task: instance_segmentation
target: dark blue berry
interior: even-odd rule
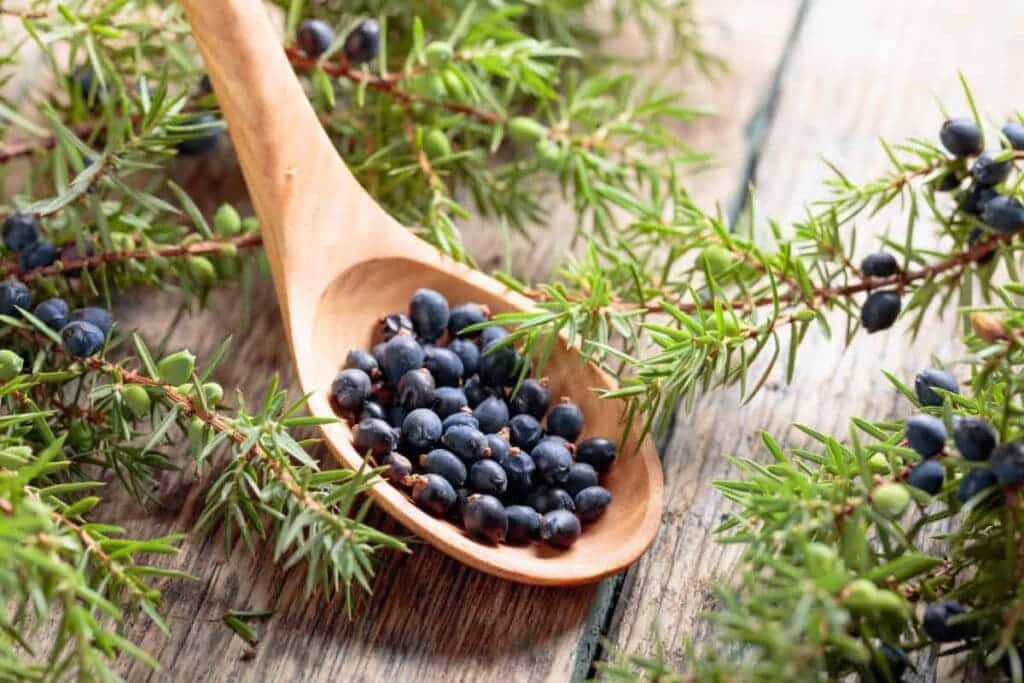
[[[401,486],[407,485],[413,470],[411,462],[404,456],[399,453],[392,452],[382,458],[382,464],[388,468],[382,475],[393,484]]]
[[[544,435],[543,429],[540,423],[531,415],[523,413],[512,417],[508,423],[511,444],[529,452],[536,446]]]
[[[371,382],[369,376],[361,370],[354,368],[342,370],[333,381],[331,387],[331,392],[335,402],[340,409],[349,413],[356,414],[362,411],[364,403],[369,397],[371,390]]]
[[[944,423],[939,419],[933,416],[925,414],[920,414],[907,419],[905,426],[905,433],[909,446],[923,457],[931,457],[942,452],[949,437]]]
[[[988,226],[997,232],[1006,233],[1013,233],[1024,229],[1024,205],[1014,197],[999,195],[986,202],[981,215],[981,220]]]
[[[475,303],[464,303],[452,308],[448,325],[448,329],[453,337],[461,337],[465,336],[476,337],[480,335],[479,331],[463,335],[461,332],[464,328],[484,322],[489,319],[490,313],[486,306]]]
[[[33,312],[36,317],[54,331],[60,331],[69,321],[69,308],[66,302],[60,298],[52,298],[38,304]]]
[[[396,392],[395,387],[386,383],[383,379],[378,379],[372,383],[369,399],[380,404],[383,408],[388,409],[395,405],[395,396]]]
[[[1016,121],[1013,121],[1005,123],[1001,130],[1009,143],[1012,149],[1019,151],[1024,149],[1024,125]]]
[[[976,183],[982,186],[995,186],[1007,179],[1013,168],[1013,158],[998,161],[994,158],[1000,151],[986,151],[977,158],[970,168],[970,172]]]
[[[582,410],[568,399],[563,397],[562,402],[549,409],[546,420],[548,433],[562,437],[571,442],[575,442],[583,430],[584,424],[584,416]]]
[[[569,548],[574,544],[581,534],[581,525],[579,519],[572,513],[566,510],[554,510],[544,515],[542,522],[540,534],[543,539],[553,546],[561,548]]]
[[[185,156],[197,156],[205,154],[215,149],[220,137],[220,128],[207,128],[203,130],[190,132],[190,137],[177,143],[176,148],[179,154]],[[186,123],[190,126],[208,126],[220,121],[214,114],[200,114],[189,119]]]
[[[379,366],[375,357],[370,353],[364,350],[358,349],[354,349],[347,354],[344,366],[344,369],[355,368],[361,370],[373,379],[379,374]]]
[[[310,19],[302,22],[297,30],[296,41],[298,46],[307,56],[315,58],[326,52],[334,40],[335,36],[333,29],[322,20]]]
[[[517,448],[510,448],[498,461],[502,466],[506,473],[508,481],[508,491],[513,494],[521,496],[527,494],[533,485],[535,465],[531,456]]]
[[[981,151],[983,143],[982,133],[976,122],[969,118],[956,118],[945,121],[940,131],[940,140],[945,148],[956,157],[964,157],[977,154]]]
[[[18,255],[18,263],[19,269],[23,272],[28,272],[40,268],[44,268],[50,266],[57,260],[59,253],[57,247],[51,242],[47,240],[40,240],[23,249]]]
[[[961,503],[966,503],[973,498],[984,491],[994,488],[998,483],[998,479],[994,472],[988,469],[973,469],[966,473],[961,480],[959,486],[957,495],[958,499]]]
[[[483,329],[480,334],[480,346],[485,349],[491,345],[507,337],[508,333],[505,328],[498,326],[491,326]]]
[[[459,458],[449,451],[444,449],[435,449],[421,455],[420,464],[424,471],[442,476],[451,483],[453,487],[460,487],[465,484],[467,476],[467,469],[465,465]]]
[[[473,492],[464,487],[458,487],[456,491],[457,498],[456,503],[449,512],[456,520],[461,522],[462,517],[465,511],[465,507],[469,497]]]
[[[1017,440],[1005,443],[995,449],[991,457],[991,466],[997,477],[1000,484],[1004,486],[1017,486],[1024,483],[1024,441]]]
[[[436,390],[433,376],[424,368],[406,372],[398,382],[397,393],[398,402],[408,410],[412,410],[420,408],[433,408]]]
[[[38,217],[33,214],[16,213],[7,217],[3,222],[2,231],[3,242],[6,248],[16,253],[20,253],[32,245],[38,242],[40,227]]]
[[[512,505],[505,508],[508,521],[508,529],[506,537],[506,542],[515,544],[526,543],[539,537],[541,517],[537,511],[530,507],[522,505]]]
[[[31,295],[27,286],[22,282],[15,280],[6,280],[0,283],[0,314],[9,316],[20,317],[20,314],[17,308],[29,310],[31,306]]]
[[[86,307],[72,311],[70,317],[70,321],[83,321],[91,323],[97,327],[106,335],[113,328],[113,318],[110,312],[105,309],[97,307]]]
[[[993,188],[975,185],[969,190],[958,193],[956,198],[959,209],[962,213],[973,216],[981,216],[986,204],[994,198],[1000,196]]]
[[[463,373],[463,377],[468,377],[476,374],[479,366],[480,350],[476,343],[468,339],[455,339],[450,342],[446,348],[457,356],[462,363]]]
[[[383,361],[382,368],[386,381],[396,385],[405,373],[423,367],[424,351],[418,342],[409,335],[397,335],[387,342],[383,352]]]
[[[968,246],[972,248],[980,244],[987,243],[988,239],[989,231],[979,227],[975,227],[970,232],[968,236]],[[976,261],[979,265],[986,265],[992,262],[996,256],[996,249],[992,249],[983,255],[977,258]]]
[[[482,459],[489,458],[491,454],[486,436],[480,431],[472,427],[463,425],[454,425],[444,432],[441,441],[445,447],[453,452],[467,463],[474,463]]]
[[[486,399],[493,396],[498,396],[499,392],[494,388],[486,386],[481,382],[479,376],[474,375],[465,382],[463,389],[466,395],[469,407],[475,408]]]
[[[382,420],[371,418],[359,422],[354,429],[353,436],[353,444],[358,453],[364,456],[369,452],[378,456],[388,455],[394,448],[396,444],[395,436],[391,426]]]
[[[486,435],[488,446],[491,450],[491,458],[503,464],[502,459],[507,456],[510,450],[510,444],[508,440],[508,433],[503,429],[500,433],[492,433]]]
[[[542,514],[555,510],[567,510],[571,512],[575,510],[575,506],[573,498],[569,493],[562,489],[558,488],[541,487],[528,494],[527,501],[528,505]]]
[[[364,404],[359,416],[359,420],[368,419],[377,419],[386,421],[387,417],[387,413],[383,406],[376,402],[367,400]]]
[[[452,427],[456,425],[461,425],[470,427],[479,430],[479,424],[475,417],[473,417],[472,413],[465,410],[459,410],[445,417],[442,424],[445,433]]]
[[[616,446],[614,442],[602,437],[597,437],[583,440],[577,447],[576,456],[577,462],[589,464],[599,473],[605,472],[615,460],[616,454]]]
[[[864,258],[861,264],[861,271],[865,276],[874,277],[888,277],[894,275],[899,272],[899,266],[896,258],[891,253],[885,252],[878,252],[870,254]]]
[[[902,681],[909,664],[908,656],[902,648],[883,644],[877,650],[885,664],[876,660],[871,662],[870,671],[873,678],[877,683],[891,682],[896,683]]]
[[[589,464],[582,462],[576,462],[570,468],[569,476],[565,484],[565,489],[570,495],[575,496],[585,489],[599,484],[599,479],[597,471]]]
[[[449,349],[440,347],[432,347],[425,350],[424,366],[433,376],[437,386],[457,387],[461,384],[464,372],[464,367],[459,356]]]
[[[610,492],[601,486],[595,485],[584,489],[577,494],[574,499],[576,514],[583,523],[592,523],[601,517],[611,503],[612,497]]]
[[[378,325],[378,335],[382,342],[386,342],[398,335],[407,333],[414,336],[415,332],[413,324],[409,317],[402,313],[392,313],[381,318]]]
[[[962,179],[956,172],[949,172],[942,176],[935,184],[936,191],[941,192],[951,192],[958,189],[961,185]]]
[[[480,494],[474,494],[467,498],[463,515],[463,523],[467,531],[472,535],[496,544],[504,541],[508,532],[509,520],[505,509],[501,502],[492,495]]]
[[[441,386],[436,389],[433,402],[432,408],[443,420],[447,421],[447,418],[458,413],[461,413],[463,408],[468,408],[468,403],[465,394],[462,389],[450,386]]]
[[[393,428],[400,429],[409,413],[407,409],[400,405],[397,404],[386,408],[387,421]]]
[[[387,345],[385,341],[383,341],[373,346],[371,353],[382,373],[383,369],[385,351]]]
[[[354,28],[346,37],[344,44],[344,53],[349,61],[356,64],[368,62],[378,57],[380,46],[380,28],[378,22],[371,18],[363,21]]]
[[[546,377],[539,380],[530,378],[523,381],[508,403],[512,414],[528,414],[539,420],[543,419],[550,405],[552,396]]]
[[[965,459],[973,461],[983,461],[989,459],[996,445],[996,434],[993,428],[986,422],[980,418],[966,417],[957,417],[954,422],[953,436],[957,449]]]
[[[949,372],[934,368],[926,368],[916,376],[914,385],[917,398],[922,405],[929,406],[939,406],[943,405],[943,398],[932,388],[938,388],[953,393],[959,393],[959,384],[955,377]]]
[[[403,420],[401,430],[404,444],[408,445],[415,454],[433,449],[441,438],[442,432],[441,420],[435,413],[428,409],[422,408],[410,411]]]
[[[487,458],[474,462],[469,469],[468,480],[469,487],[476,492],[493,495],[500,496],[506,492],[508,485],[507,473],[498,463],[491,459]]]
[[[409,317],[418,336],[425,341],[432,342],[438,339],[444,332],[447,327],[450,313],[448,303],[444,296],[434,290],[422,288],[416,291],[410,301],[409,310]]]
[[[861,316],[862,324],[869,334],[891,327],[898,317],[901,310],[901,299],[897,292],[889,290],[880,290],[870,294],[862,307]]]
[[[974,623],[959,621],[955,623],[949,623],[955,618],[968,612],[958,601],[944,600],[931,603],[926,606],[923,618],[923,626],[926,634],[936,642],[952,642],[966,639],[972,636],[974,632]]]
[[[479,422],[481,431],[488,433],[495,433],[502,429],[508,422],[509,418],[509,413],[507,405],[503,399],[495,396],[486,399],[482,402],[474,409],[473,414]]]
[[[494,343],[484,347],[479,362],[479,376],[482,383],[487,386],[494,387],[508,386],[515,384],[516,374],[520,361],[519,353],[510,346],[497,347]]]
[[[423,475],[414,475],[410,477],[412,488],[412,498],[417,505],[431,514],[440,517],[448,513],[457,502],[457,495],[455,490],[447,480],[437,474],[427,474]]]
[[[573,462],[572,456],[569,450],[554,440],[546,439],[540,442],[531,452],[539,476],[546,484],[559,485],[564,484],[568,479],[571,466]]]
[[[64,326],[61,332],[61,336],[64,348],[70,355],[78,357],[88,357],[94,355],[102,349],[105,337],[100,329],[90,323],[82,321],[73,321]]]
[[[909,471],[907,478],[907,483],[912,486],[933,495],[937,494],[941,490],[945,475],[945,471],[943,465],[937,460],[926,460],[921,463]]]

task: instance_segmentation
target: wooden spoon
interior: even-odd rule
[[[333,416],[328,400],[329,387],[350,349],[369,349],[374,325],[383,314],[406,310],[411,293],[424,286],[444,293],[453,304],[475,300],[498,312],[531,309],[531,301],[475,270],[448,259],[397,222],[362,188],[338,155],[311,106],[284,53],[263,3],[258,0],[183,0],[185,10],[201,49],[260,223],[282,317],[302,390],[312,395],[308,406],[314,415]],[[460,527],[419,510],[404,492],[381,480],[370,491],[376,502],[409,529],[453,557],[477,569],[515,581],[546,586],[588,583],[622,570],[636,560],[651,543],[659,526],[663,491],[662,471],[654,446],[647,438],[637,454],[622,453],[607,475],[605,485],[613,494],[613,503],[602,519],[586,528],[572,549],[561,551],[541,545],[487,545],[470,538]],[[601,400],[589,389],[615,387],[614,380],[590,364],[581,364],[575,349],[559,345],[546,368],[555,397],[570,396],[585,410],[585,436],[621,436],[621,401]],[[327,443],[342,465],[358,469],[363,460],[350,444],[350,428],[341,422],[321,428]]]

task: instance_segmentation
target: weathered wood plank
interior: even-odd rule
[[[877,139],[936,134],[943,118],[933,96],[946,103],[951,111],[967,112],[957,79],[957,69],[963,69],[986,115],[998,121],[1020,104],[1011,85],[1016,82],[1012,67],[1024,54],[1024,45],[1016,28],[1024,18],[1024,7],[1000,2],[999,20],[983,32],[964,30],[971,22],[971,8],[957,1],[888,3],[881,0],[857,3],[813,0],[781,83],[780,102],[756,166],[759,212],[783,219],[800,218],[804,203],[821,195],[820,182],[828,172],[818,159],[823,155],[856,178],[867,179],[886,167]],[[713,544],[711,532],[724,509],[722,498],[709,487],[712,480],[736,475],[722,454],[762,457],[763,452],[754,430],[764,428],[788,440],[787,446],[807,443],[789,424],[800,420],[828,433],[844,434],[851,415],[879,418],[908,414],[908,403],[898,398],[879,371],[884,368],[910,378],[928,362],[929,353],[954,359],[956,351],[953,316],[930,322],[915,342],[907,340],[905,324],[887,334],[859,337],[848,351],[816,335],[803,346],[793,385],[785,386],[781,373],[749,404],[741,405],[736,391],[719,392],[700,401],[691,415],[680,415],[666,450],[666,504],[664,528],[654,547],[628,575],[608,637],[615,647],[641,654],[653,652],[652,629],[658,628],[670,648],[687,637],[699,640],[708,634],[698,614],[712,606],[708,589],[717,579],[728,579],[738,548]],[[898,219],[884,216],[857,226],[866,231],[857,244],[865,252],[873,246],[868,234],[881,232]],[[923,680],[935,675],[925,662]],[[678,649],[671,659],[680,664]]]

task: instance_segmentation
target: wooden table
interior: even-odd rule
[[[339,601],[303,597],[301,571],[283,573],[274,568],[268,549],[255,558],[240,551],[226,557],[219,538],[190,537],[172,565],[196,575],[197,581],[170,583],[165,594],[171,637],[142,621],[130,627],[132,636],[163,663],[162,673],[125,661],[124,674],[131,680],[406,681],[564,681],[593,675],[593,662],[606,653],[604,643],[638,654],[652,654],[659,636],[669,648],[669,661],[681,665],[678,644],[685,638],[702,639],[708,628],[698,615],[714,605],[710,585],[728,576],[738,549],[714,544],[711,533],[722,512],[722,500],[709,483],[735,473],[722,454],[760,456],[756,429],[768,429],[791,445],[802,441],[788,426],[796,420],[842,435],[852,414],[878,418],[907,412],[878,371],[883,367],[909,378],[935,353],[950,358],[956,353],[953,319],[930,322],[915,343],[897,333],[860,337],[851,349],[816,337],[805,345],[792,386],[780,376],[744,407],[734,389],[703,397],[690,414],[680,414],[663,446],[666,478],[666,504],[661,533],[648,554],[625,574],[585,588],[545,589],[514,585],[471,570],[424,546],[411,555],[387,557],[380,565],[373,596],[350,622]],[[676,76],[692,103],[710,103],[718,115],[679,131],[696,147],[713,151],[718,164],[693,178],[691,187],[702,204],[735,211],[745,205],[748,183],[757,182],[759,214],[792,220],[801,216],[803,203],[821,195],[822,155],[856,178],[865,179],[885,168],[878,137],[935,136],[942,120],[935,97],[954,112],[966,112],[956,73],[962,68],[974,88],[984,114],[999,122],[1013,111],[1024,49],[1024,3],[1003,0],[975,10],[962,0],[704,0],[699,3],[710,48],[729,59],[732,71],[711,85],[684,71]],[[289,378],[289,364],[269,282],[257,286],[251,326],[236,337],[233,361],[218,373],[221,382],[255,395],[276,371]],[[124,328],[140,325],[154,341],[165,328],[171,345],[207,353],[230,331],[238,294],[222,291],[203,315],[174,318],[175,297],[144,309],[125,302],[118,314]],[[106,506],[101,513],[139,534],[162,534],[191,528],[204,490],[188,476],[166,478],[160,491],[173,507],[152,514],[125,500]],[[534,255],[563,252],[570,238],[571,209],[554,210],[551,233],[537,236],[538,244],[512,243],[511,267],[524,277],[542,278],[551,266]],[[254,656],[244,656],[249,647],[220,622],[226,610],[275,607],[279,612],[263,626]],[[469,225],[467,242],[485,268],[504,262],[505,246],[497,230]],[[217,161],[183,169],[183,176],[201,173],[220,197],[240,194],[238,175]],[[889,226],[885,217],[858,227],[879,233]],[[937,676],[926,661],[922,680]],[[623,50],[637,43],[624,35]]]

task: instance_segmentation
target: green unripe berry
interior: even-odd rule
[[[462,79],[455,69],[449,68],[443,71],[441,75],[443,82],[448,93],[453,99],[460,100],[464,99],[466,94],[466,88]]]
[[[545,137],[537,143],[536,150],[538,158],[542,167],[552,171],[556,171],[560,169],[566,158],[566,150],[559,144],[555,141]]]
[[[891,519],[897,518],[905,512],[910,503],[910,494],[903,484],[889,482],[876,487],[870,497],[876,509],[885,516]]]
[[[906,604],[902,596],[893,591],[885,589],[879,589],[873,597],[874,609],[878,611],[898,614],[904,612],[906,608]]]
[[[821,543],[813,542],[807,545],[805,556],[805,561],[812,574],[822,574],[830,572],[835,566],[838,560],[838,553],[834,548]]]
[[[439,74],[435,73],[430,73],[422,75],[422,87],[424,92],[429,98],[440,99],[444,98],[447,94],[445,83]]]
[[[120,251],[130,251],[136,249],[136,242],[133,236],[129,233],[113,232],[110,235],[111,244],[114,249]]]
[[[426,46],[424,52],[427,63],[433,67],[439,68],[447,64],[451,61],[453,53],[452,47],[449,43],[437,41],[439,42],[433,42]]]
[[[223,398],[224,392],[222,386],[215,382],[207,382],[202,385],[203,394],[208,404],[212,406],[218,405]]]
[[[236,256],[238,252],[238,249],[236,245],[232,243],[226,243],[218,246],[217,250],[218,254],[226,256]]]
[[[202,448],[204,440],[204,433],[206,424],[200,417],[193,417],[190,423],[188,433],[188,441],[193,451],[197,452]]]
[[[242,231],[246,233],[255,232],[259,231],[259,223],[258,219],[254,216],[250,216],[242,219]]]
[[[236,279],[240,276],[241,269],[239,260],[235,257],[229,256],[217,256],[213,261],[218,275],[221,279],[230,280]]]
[[[222,204],[216,212],[214,216],[214,229],[216,233],[222,236],[229,237],[234,236],[240,233],[242,229],[242,223],[241,218],[236,209],[231,204]]]
[[[151,407],[151,400],[149,395],[143,386],[133,384],[124,388],[122,392],[122,397],[125,405],[129,413],[136,418],[141,418],[145,417],[149,414]]]
[[[517,142],[526,143],[538,141],[548,136],[548,128],[541,123],[532,118],[524,116],[518,116],[509,121],[508,128],[510,137]]]
[[[442,130],[434,128],[426,132],[423,137],[423,149],[431,159],[441,158],[452,153],[448,138]]]
[[[2,349],[0,352],[0,381],[9,381],[22,372],[24,362],[22,357],[13,351],[8,349]]]
[[[216,278],[216,271],[211,261],[207,258],[203,256],[189,256],[187,262],[190,275],[196,280],[203,284],[208,284],[213,282]]]
[[[730,271],[735,267],[735,256],[727,249],[720,245],[710,245],[703,250],[698,258],[698,262],[699,266],[717,280]]]
[[[77,451],[85,451],[91,448],[93,444],[93,435],[91,430],[87,424],[81,420],[72,424],[69,429],[67,440],[70,445]]]
[[[158,364],[158,373],[162,382],[173,385],[179,385],[187,382],[190,378],[195,366],[195,356],[187,350],[183,350],[164,357]]]
[[[878,453],[874,453],[868,460],[868,465],[871,472],[878,474],[885,474],[890,472],[890,467],[888,459],[885,454],[880,452]]]
[[[845,606],[856,611],[868,611],[874,608],[875,599],[879,591],[875,584],[871,581],[867,579],[856,579],[847,584],[843,591],[842,601]]]

